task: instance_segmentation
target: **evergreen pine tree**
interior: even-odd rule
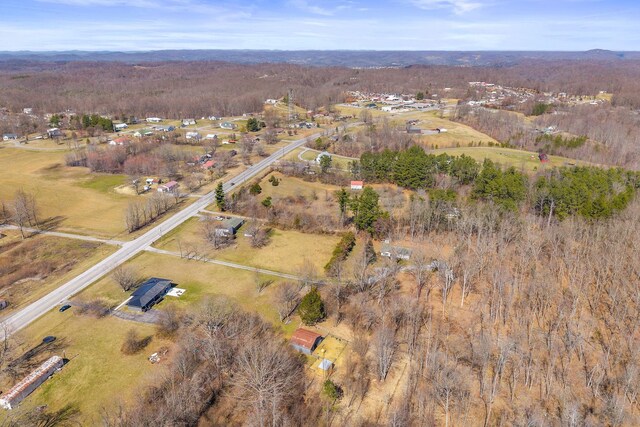
[[[226,208],[226,204],[225,195],[222,182],[219,182],[216,188],[215,194],[216,204],[219,210],[224,212]]]
[[[304,325],[312,325],[324,319],[326,316],[324,305],[317,287],[314,286],[302,299],[298,308],[298,312]]]

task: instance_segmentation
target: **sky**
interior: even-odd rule
[[[321,0],[0,0],[0,51],[100,50],[141,51],[169,49],[388,50],[509,50],[582,51],[596,48],[615,50],[640,50],[640,0]]]

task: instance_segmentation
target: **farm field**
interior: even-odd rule
[[[496,147],[460,147],[458,148],[444,148],[430,151],[430,153],[437,154],[445,153],[452,155],[459,156],[463,154],[470,156],[479,162],[489,159],[504,166],[512,166],[520,170],[527,172],[533,172],[544,169],[563,166],[569,164],[587,164],[583,162],[559,156],[548,156],[549,162],[544,164],[539,161],[537,153],[522,150]]]
[[[54,152],[34,151],[4,147],[0,151],[0,163],[3,167],[3,184],[0,188],[0,200],[10,200],[18,188],[35,195],[42,220],[50,219],[56,223],[60,231],[68,231],[105,237],[113,237],[124,232],[123,212],[127,204],[133,197],[116,193],[112,187],[125,183],[125,177],[121,175],[91,174],[86,168],[73,168],[64,166],[64,152]]]

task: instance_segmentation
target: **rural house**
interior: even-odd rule
[[[351,181],[350,186],[351,186],[351,190],[362,190],[364,185],[364,182],[362,181]]]
[[[310,355],[316,348],[322,340],[322,336],[319,334],[309,330],[301,328],[298,328],[291,337],[290,342],[293,348],[305,354]]]
[[[221,236],[230,237],[235,235],[240,228],[244,223],[244,219],[235,217],[232,217],[223,222],[220,226],[216,228],[216,234]]]
[[[171,181],[163,185],[160,185],[157,190],[158,192],[167,193],[173,193],[177,192],[179,185],[176,181]]]
[[[53,138],[62,137],[63,135],[63,134],[59,128],[52,128],[47,130],[47,134],[49,138]]]
[[[194,125],[196,124],[196,120],[192,118],[182,119],[182,125],[185,126]]]
[[[220,124],[220,128],[225,129],[231,130],[235,130],[237,127],[237,125],[231,122],[227,121],[224,122]]]
[[[412,252],[410,249],[398,246],[393,246],[387,243],[382,245],[380,254],[384,257],[407,260],[410,259]]]
[[[157,117],[148,117],[150,118],[146,118],[146,122],[149,123],[159,123],[163,120],[161,118]]]
[[[17,140],[18,139],[18,135],[14,133],[8,133],[3,135],[3,141],[13,140]]]
[[[331,154],[329,152],[325,151],[322,152],[317,155],[316,159],[316,163],[320,163],[322,157],[326,156],[330,158],[331,158]]]
[[[200,140],[201,136],[199,132],[187,132],[185,136],[187,140],[194,139],[196,140]]]
[[[128,301],[127,306],[130,309],[138,311],[146,311],[162,300],[165,295],[173,285],[171,281],[166,279],[158,278],[153,277],[147,280],[134,291],[130,300]]]

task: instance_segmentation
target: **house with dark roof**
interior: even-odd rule
[[[149,279],[142,284],[134,291],[130,300],[128,301],[127,306],[130,309],[138,311],[146,311],[162,300],[165,295],[173,285],[171,281],[167,279],[157,278],[154,277]]]
[[[231,217],[226,220],[216,228],[216,234],[220,236],[231,237],[235,235],[240,228],[244,223],[244,219],[236,217]]]
[[[291,337],[290,342],[293,348],[305,354],[310,355],[316,348],[322,340],[322,336],[315,332],[302,328],[298,328]]]

